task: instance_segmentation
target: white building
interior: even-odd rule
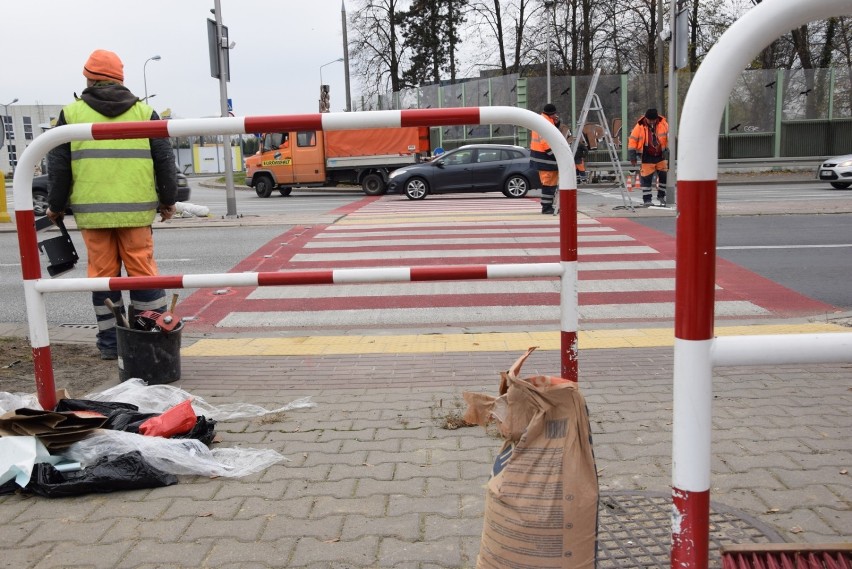
[[[11,174],[17,166],[18,159],[26,148],[37,137],[53,126],[64,105],[23,105],[17,104],[0,105],[4,130],[0,148],[0,172]]]

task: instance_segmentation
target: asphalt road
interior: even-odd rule
[[[720,257],[742,266],[797,292],[848,311],[852,309],[852,214],[830,215],[749,215],[720,217],[718,224],[718,253]],[[189,274],[226,272],[265,243],[289,229],[289,225],[281,225],[179,229],[155,232],[156,255],[162,274]],[[258,198],[252,189],[237,187],[236,192],[238,214],[244,216],[269,215],[298,212],[306,215],[325,214],[364,197],[359,187],[318,191],[296,190],[288,198],[277,195],[264,199]],[[783,184],[720,186],[720,204],[745,199],[789,202],[794,211],[796,202],[818,196],[822,200],[852,201],[852,192],[836,191],[818,184]],[[16,233],[0,233],[0,322],[25,322]],[[67,293],[62,295],[47,295],[48,320],[52,324],[91,323],[89,293]],[[202,187],[199,179],[192,179],[192,202],[209,207],[213,216],[224,216],[227,210],[224,189]],[[658,217],[630,216],[633,220],[646,226],[674,235],[675,219],[672,214]],[[594,189],[581,191],[580,200],[600,200],[604,193]],[[85,266],[81,262],[68,276],[85,277]],[[181,298],[188,296],[192,290],[181,290]],[[606,195],[617,203],[621,197]]]
[[[846,311],[852,311],[852,214],[833,215],[733,216],[719,217],[717,223],[717,255],[808,297],[836,306]],[[676,219],[671,216],[634,219],[643,225],[674,235]]]

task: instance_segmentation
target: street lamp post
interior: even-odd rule
[[[322,93],[322,84],[323,86],[322,71],[323,67],[339,62],[343,62],[345,58],[341,57],[322,65],[319,67],[320,79],[320,83],[321,95]]]
[[[552,36],[552,27],[548,21],[548,28],[546,52],[546,103],[551,103],[551,65],[550,56]],[[555,5],[555,0],[544,0],[544,7],[549,17],[549,12]]]
[[[154,55],[146,60],[143,66],[143,76],[145,95],[144,99],[147,103],[148,98],[147,85],[146,66],[149,61],[157,61],[161,60],[161,55]]]

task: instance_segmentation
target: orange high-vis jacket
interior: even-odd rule
[[[539,133],[532,131],[530,145],[530,167],[537,170],[544,171],[557,171],[558,168],[555,157],[550,146],[546,141]],[[540,115],[553,124],[556,124],[552,117],[543,113]]]
[[[633,129],[628,140],[628,150],[637,154],[640,158],[645,151],[645,147],[651,145],[652,141],[651,132],[651,128],[646,120],[643,116],[636,124]],[[657,140],[658,140],[660,152],[668,148],[668,136],[669,126],[664,116],[660,116],[657,122],[655,130]]]

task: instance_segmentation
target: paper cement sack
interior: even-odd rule
[[[500,397],[468,392],[463,394],[468,406],[465,416],[466,422],[484,426],[493,419],[498,424],[504,443],[492,469],[492,475],[487,487],[484,522],[477,569],[593,569],[596,563],[598,511],[598,484],[586,403],[575,382],[556,377],[542,376],[519,378],[520,368],[535,348],[531,348],[506,372],[501,372]]]

